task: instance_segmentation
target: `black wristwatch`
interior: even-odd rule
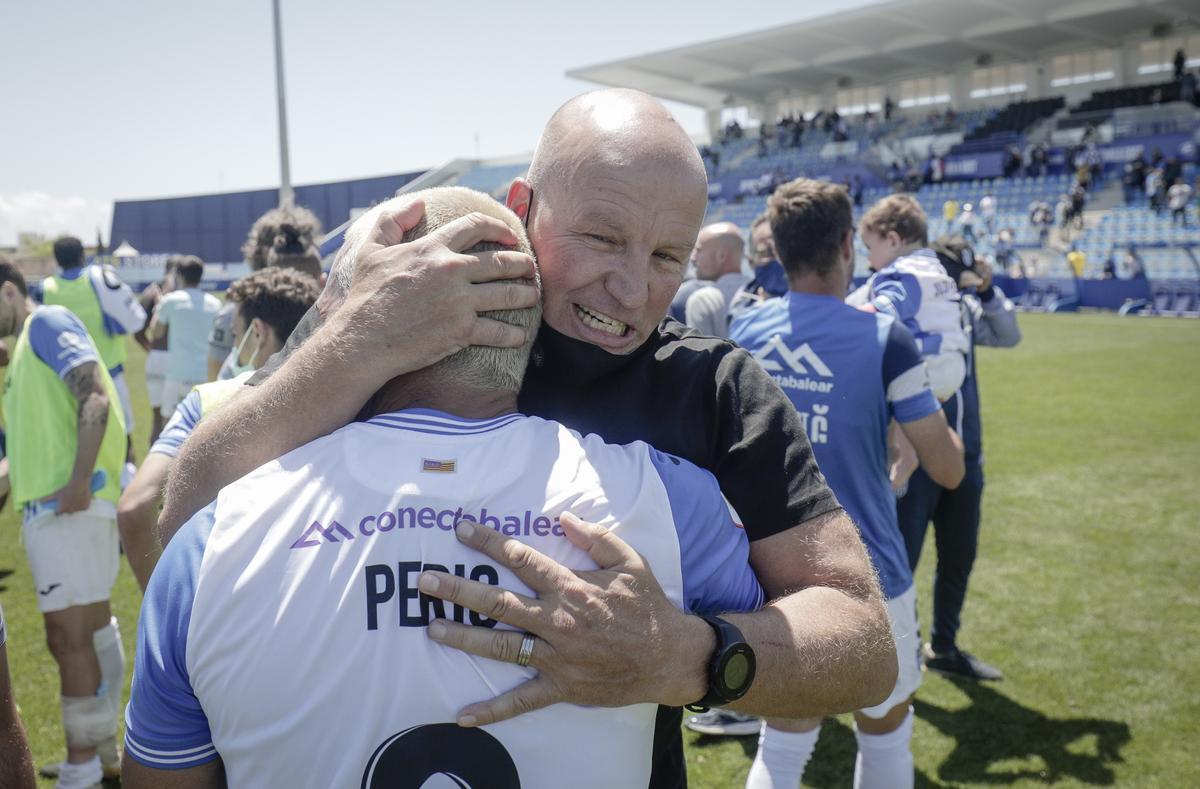
[[[717,644],[708,667],[708,690],[705,696],[696,702],[687,705],[687,709],[696,712],[704,712],[714,706],[722,706],[737,700],[744,696],[751,686],[755,675],[756,661],[754,652],[736,626],[716,616],[700,615],[715,631]]]

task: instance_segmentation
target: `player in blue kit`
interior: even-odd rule
[[[553,652],[528,634],[507,663],[472,656],[430,640],[424,631],[466,622],[501,633],[504,626],[488,616],[427,596],[429,581],[467,579],[506,587],[509,614],[537,604],[535,579],[455,540],[467,528],[509,536],[581,574],[632,556],[609,536],[615,533],[638,552],[667,596],[681,609],[706,614],[757,609],[763,602],[763,591],[749,563],[749,543],[711,474],[640,442],[618,446],[515,411],[531,345],[509,350],[471,347],[427,368],[392,379],[363,409],[367,418],[294,450],[227,487],[171,540],[150,582],[142,609],[135,675],[127,717],[126,787],[252,785],[300,787],[421,785],[436,774],[453,775],[461,787],[561,787],[566,773],[575,787],[647,786],[651,774],[655,704],[607,708],[559,704],[483,728],[457,725],[465,704],[529,680]],[[484,195],[459,188],[423,192],[427,220],[404,238],[408,242],[474,210],[505,220],[530,250],[518,218]],[[350,265],[389,206],[386,202],[352,226],[338,266]],[[536,327],[541,312],[536,307],[488,314],[518,327]],[[575,515],[602,527],[592,532]]]
[[[731,328],[731,338],[751,352],[780,385],[801,414],[821,468],[830,485],[859,528],[887,598],[900,669],[895,689],[883,703],[856,713],[858,751],[854,787],[912,787],[913,781],[910,698],[920,684],[920,641],[915,608],[915,592],[888,472],[888,424],[894,418],[911,442],[928,474],[949,489],[957,486],[964,473],[962,447],[942,413],[912,334],[893,316],[862,311],[843,303],[854,265],[852,210],[849,196],[841,186],[802,178],[780,187],[767,203],[771,228],[779,257],[789,277],[790,293],[739,316]],[[746,785],[751,789],[797,786],[819,734],[820,719],[792,721],[769,719],[760,736],[759,750]]]

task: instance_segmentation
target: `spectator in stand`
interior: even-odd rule
[[[862,179],[860,175],[856,173],[853,177],[851,185],[850,192],[854,206],[858,208],[862,208],[865,187]]]
[[[1030,223],[1038,229],[1040,246],[1045,247],[1048,241],[1049,233],[1054,221],[1054,214],[1050,205],[1046,201],[1041,200],[1031,203],[1029,211]]]
[[[1186,71],[1180,82],[1180,100],[1196,105],[1197,91],[1197,78],[1194,71]]]
[[[977,219],[973,206],[970,202],[963,204],[959,220],[960,233],[971,243],[975,243],[977,239],[975,228]]]
[[[985,228],[988,235],[993,235],[995,232],[996,214],[997,208],[995,195],[989,190],[979,201],[979,213]]]
[[[1069,235],[1069,231],[1068,227],[1071,219],[1071,200],[1069,194],[1062,194],[1057,202],[1055,206],[1055,219],[1060,231],[1061,238],[1066,239]]]
[[[1163,168],[1163,176],[1164,186],[1168,188],[1175,183],[1175,181],[1181,178],[1183,173],[1182,164],[1177,156],[1173,156],[1168,158]]]
[[[1176,178],[1168,192],[1168,204],[1171,211],[1172,225],[1176,224],[1176,220],[1183,227],[1187,227],[1187,208],[1192,196],[1192,187],[1181,178]]]
[[[1145,279],[1145,266],[1139,254],[1134,246],[1130,246],[1125,257],[1124,264],[1127,275],[1130,279]]]
[[[1074,245],[1072,245],[1071,249],[1066,256],[1066,259],[1075,279],[1082,279],[1086,269],[1086,254]]]
[[[1104,262],[1102,274],[1102,279],[1109,280],[1117,278],[1117,265],[1115,257],[1116,253],[1114,248]]]
[[[157,308],[149,330],[150,337],[157,339],[166,336],[168,345],[167,372],[160,409],[163,417],[169,419],[178,404],[193,387],[207,381],[208,338],[222,303],[215,297],[202,291],[200,287],[204,269],[203,261],[195,256],[186,256],[179,261],[176,271],[179,288],[163,298]]]
[[[947,226],[953,223],[959,213],[959,205],[957,201],[953,199],[947,199],[943,204],[942,208],[943,218]]]
[[[1148,199],[1149,205],[1156,215],[1161,214],[1165,202],[1166,190],[1163,169],[1155,166],[1147,175],[1144,188]]]
[[[1002,166],[1003,178],[1011,178],[1021,169],[1022,163],[1022,156],[1020,148],[1015,145],[1009,145],[1006,149]]]
[[[895,102],[889,96],[885,98],[884,107],[884,115],[885,121],[890,121],[896,106]]]
[[[1175,81],[1179,81],[1183,78],[1186,64],[1186,57],[1183,50],[1179,49],[1175,54],[1173,61]]]
[[[1074,221],[1077,230],[1084,230],[1084,209],[1086,205],[1087,197],[1087,193],[1085,188],[1082,184],[1078,183],[1072,189],[1070,195],[1070,219]]]
[[[760,124],[760,131],[757,143],[757,154],[759,158],[765,158],[768,154],[768,138],[770,133],[769,128],[766,123]]]
[[[147,353],[144,370],[148,401],[152,411],[152,427],[149,440],[152,444],[161,431],[165,421],[160,410],[167,365],[167,337],[151,339],[149,329],[156,309],[164,296],[175,289],[175,281],[174,270],[180,257],[172,257],[167,260],[162,281],[150,284],[139,297],[139,302],[147,315],[142,329],[134,334],[134,338]]]
[[[1157,168],[1161,167],[1165,158],[1160,148],[1156,146],[1152,149],[1150,162],[1151,168]]]
[[[692,254],[697,280],[708,283],[706,287],[699,288],[688,297],[684,311],[686,323],[701,333],[713,337],[728,337],[730,307],[736,294],[751,279],[741,271],[744,246],[744,240],[740,229],[731,222],[719,222],[704,227],[700,232]]]
[[[1137,158],[1125,165],[1122,183],[1125,203],[1129,205],[1138,202],[1144,189],[1146,173],[1146,163],[1140,154]]]
[[[1015,252],[1013,247],[1014,241],[1012,228],[1004,228],[998,235],[996,240],[994,257],[996,265],[1002,273],[1007,274],[1009,266],[1012,263]]]

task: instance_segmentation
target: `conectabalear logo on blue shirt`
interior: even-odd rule
[[[289,548],[294,549],[311,548],[329,544],[339,544],[361,538],[369,538],[410,529],[439,529],[451,532],[460,521],[468,521],[488,527],[507,536],[564,536],[557,516],[551,517],[529,509],[517,514],[500,514],[483,507],[476,513],[465,511],[461,506],[455,509],[435,509],[431,507],[402,507],[375,514],[347,519],[355,527],[348,527],[335,518],[325,521],[313,520]]]

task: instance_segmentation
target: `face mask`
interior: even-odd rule
[[[234,377],[256,369],[254,361],[260,349],[260,342],[256,339],[255,348],[247,363],[241,364],[239,360],[247,340],[252,333],[252,329],[248,327],[236,349],[230,366],[233,373]]]

